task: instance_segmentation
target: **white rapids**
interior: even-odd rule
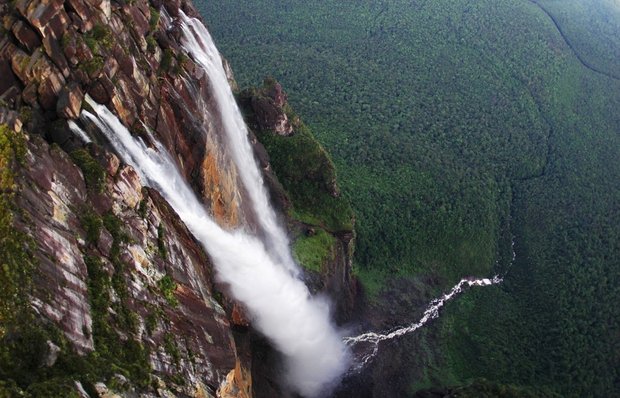
[[[91,143],[92,141],[86,132],[76,124],[73,120],[69,120],[68,123],[70,130],[86,144]]]
[[[438,318],[440,309],[449,301],[462,292],[466,287],[481,286],[489,286],[501,283],[503,280],[499,275],[492,278],[472,279],[465,278],[460,280],[450,291],[439,298],[432,300],[427,307],[421,319],[417,322],[406,326],[400,327],[385,333],[368,332],[355,336],[343,338],[343,341],[349,346],[354,347],[359,344],[366,343],[370,345],[371,349],[367,349],[356,362],[351,370],[356,371],[361,369],[373,359],[378,353],[380,342],[397,338],[414,332],[429,322],[430,320]]]

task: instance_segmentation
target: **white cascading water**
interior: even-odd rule
[[[270,244],[270,253],[276,261],[282,264],[291,272],[298,276],[299,271],[291,255],[288,237],[279,224],[277,216],[270,204],[261,173],[257,166],[251,145],[248,139],[248,131],[229,84],[227,78],[222,59],[206,27],[197,19],[188,17],[180,10],[180,21],[183,34],[181,41],[182,46],[205,71],[211,84],[213,96],[217,104],[222,122],[223,131],[228,140],[229,150],[236,165],[243,184],[249,195],[255,212]]]
[[[71,131],[76,134],[76,136],[80,138],[85,144],[92,142],[92,141],[86,132],[79,127],[73,120],[68,120],[68,125]]]
[[[431,320],[439,317],[439,311],[446,303],[463,291],[465,287],[480,286],[489,286],[501,283],[503,280],[499,275],[491,279],[486,278],[478,279],[462,279],[447,293],[440,298],[432,300],[419,321],[406,326],[400,327],[384,334],[372,332],[363,333],[357,336],[348,337],[344,338],[345,343],[353,348],[364,343],[370,345],[370,349],[364,347],[358,355],[360,355],[351,371],[355,371],[361,369],[368,363],[378,354],[379,346],[380,342],[393,339],[412,333],[423,326]]]
[[[87,97],[87,101],[95,114],[83,110],[82,115],[97,125],[124,161],[135,168],[144,184],[157,189],[173,208],[192,233],[202,244],[210,255],[215,266],[217,278],[229,286],[234,297],[245,305],[252,317],[252,324],[268,338],[284,356],[287,368],[287,380],[291,387],[304,396],[311,397],[319,395],[347,370],[349,359],[349,352],[339,333],[331,322],[329,306],[326,300],[311,296],[304,283],[292,275],[287,268],[276,262],[259,239],[240,231],[226,231],[210,218],[207,212],[183,178],[163,146],[154,139],[154,148],[149,148],[140,140],[135,138],[107,108]],[[247,166],[256,167],[253,163]]]
[[[264,186],[262,176],[256,165],[248,138],[248,132],[227,80],[221,57],[207,29],[198,19],[192,18],[180,11],[180,20],[183,33],[182,46],[205,70],[213,87],[213,93],[222,116],[223,127],[230,144],[233,157],[244,185],[249,192],[255,212],[259,215],[261,225],[267,234],[273,247],[271,253],[291,271],[297,274],[297,268],[290,254],[289,243],[286,235],[279,225],[275,213],[271,207]],[[355,337],[347,337],[342,340],[351,347],[361,343],[371,343],[372,353],[363,355],[353,369],[360,369],[377,354],[380,342],[402,336],[413,332],[439,316],[439,311],[444,304],[463,291],[464,287],[494,285],[502,282],[502,278],[496,276],[491,279],[463,279],[448,293],[430,303],[423,316],[418,322],[392,331],[386,334],[365,333]]]
[[[343,338],[330,321],[329,303],[321,297],[312,297],[304,283],[297,278],[299,271],[291,255],[288,238],[272,208],[248,138],[248,132],[227,80],[221,57],[208,31],[198,19],[188,17],[180,10],[180,20],[183,33],[182,46],[205,71],[210,81],[230,151],[268,244],[255,237],[241,231],[225,231],[212,219],[178,171],[174,162],[160,143],[153,138],[154,149],[149,148],[139,139],[134,138],[122,124],[110,111],[87,96],[87,101],[95,113],[83,111],[81,115],[96,124],[125,162],[133,166],[145,184],[158,190],[212,257],[220,281],[228,284],[234,297],[244,303],[253,318],[253,325],[270,340],[284,356],[287,364],[287,380],[291,387],[306,397],[314,397],[322,393],[346,371],[350,362],[350,353],[347,346],[355,349],[360,357],[350,371],[359,370],[377,355],[380,342],[393,339],[413,332],[439,316],[439,310],[467,287],[495,285],[503,281],[499,276],[489,279],[463,279],[442,297],[431,302],[418,322],[383,333],[368,332],[356,336]],[[74,123],[69,128],[85,142],[90,142],[88,135]],[[363,344],[370,344],[370,350],[357,348]]]
[[[397,338],[414,332],[429,322],[430,320],[438,318],[440,309],[449,301],[465,290],[463,288],[477,286],[492,286],[503,282],[503,277],[496,275],[492,279],[484,278],[478,279],[466,278],[462,279],[447,293],[440,298],[432,300],[427,307],[422,317],[418,322],[397,328],[385,333],[367,332],[357,336],[345,337],[344,342],[356,352],[356,360],[349,372],[359,371],[375,357],[378,353],[380,342]],[[511,240],[511,257],[506,271],[504,274],[504,278],[516,260],[515,241],[514,235]],[[365,347],[357,348],[365,343]]]

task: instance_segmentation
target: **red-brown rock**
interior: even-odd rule
[[[88,94],[92,97],[95,102],[102,104],[106,104],[110,101],[111,97],[105,88],[101,80],[97,80],[89,86],[88,91],[87,89]]]
[[[118,63],[114,57],[108,57],[105,61],[103,71],[104,75],[111,79],[112,78],[114,77],[117,72],[119,68],[119,64]]]
[[[179,15],[179,11],[181,8],[181,0],[168,0],[164,2],[164,6],[169,15],[173,17],[178,17]]]
[[[287,95],[283,90],[281,84],[278,82],[268,82],[271,87],[267,90],[266,95],[272,99],[275,106],[281,108],[285,106],[287,102]]]
[[[32,52],[41,45],[41,41],[37,33],[30,26],[23,22],[24,21],[19,20],[13,25],[12,30],[15,37],[28,51]]]
[[[12,102],[19,97],[20,91],[20,84],[12,70],[9,62],[5,60],[0,60],[0,76],[3,76],[0,80],[0,96],[8,103]]]
[[[238,327],[249,327],[250,323],[246,315],[244,310],[239,303],[234,303],[231,316],[231,324]]]
[[[78,84],[73,82],[63,88],[60,93],[57,103],[56,112],[57,110],[58,115],[66,119],[76,119],[79,117],[82,103],[84,96]]]
[[[251,105],[256,115],[256,119],[259,126],[262,130],[272,131],[280,135],[287,136],[293,134],[293,127],[284,109],[287,103],[287,97],[279,83],[274,80],[269,79],[265,81],[265,85],[258,95],[252,96],[251,101]]]
[[[60,39],[63,35],[65,31],[71,20],[67,13],[61,8],[58,13],[52,17],[45,27],[45,32],[44,37],[50,36],[56,39]]]
[[[138,37],[144,37],[149,30],[149,20],[145,14],[136,6],[124,6],[124,12],[128,14],[131,19],[131,26],[134,31]]]
[[[53,0],[49,1],[39,0],[19,0],[16,4],[17,9],[29,22],[32,26],[38,30],[40,35],[43,37],[47,34],[51,33],[50,31],[46,32],[45,29],[46,25],[57,15],[62,8],[63,0]]]
[[[62,73],[65,78],[69,77],[69,67],[67,61],[59,44],[57,40],[50,36],[43,37],[43,45],[46,53]]]
[[[86,4],[83,0],[67,0],[67,3],[70,7],[80,19],[83,22],[90,22],[92,13]]]
[[[293,128],[286,114],[282,108],[276,105],[275,100],[271,98],[262,96],[260,97],[253,97],[251,103],[253,109],[256,114],[258,124],[261,129],[267,131],[273,131],[280,135],[287,136],[293,134]]]

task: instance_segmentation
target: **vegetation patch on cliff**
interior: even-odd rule
[[[289,106],[284,107],[289,120],[295,120],[294,133],[289,136],[283,136],[256,128],[259,141],[264,145],[269,155],[271,164],[279,180],[289,195],[292,202],[291,217],[305,223],[321,227],[331,232],[348,231],[353,230],[353,213],[347,198],[341,195],[336,186],[336,173],[334,165],[327,152],[315,138],[309,128],[302,123]],[[261,96],[272,87],[269,78],[265,83],[265,87],[260,90],[247,90],[241,93],[241,102],[256,96]],[[245,109],[247,119],[252,119],[253,112],[247,105]]]
[[[17,188],[14,176],[14,168],[25,153],[24,136],[12,130],[5,125],[0,125],[0,286],[3,286],[0,290],[0,339],[4,338],[10,330],[12,325],[26,304],[28,291],[31,287],[31,273],[34,267],[32,260],[27,251],[28,237],[23,233],[14,228],[14,198]]]
[[[333,248],[335,244],[335,239],[332,235],[321,229],[319,229],[311,235],[306,234],[299,236],[293,245],[293,251],[295,260],[304,266],[304,267],[313,271],[320,272],[326,261],[333,257]]]
[[[102,224],[113,237],[112,247],[109,255],[113,268],[112,273],[104,267],[103,260],[95,255],[87,255],[84,259],[87,266],[89,278],[89,291],[93,323],[92,331],[96,351],[92,354],[100,364],[99,376],[107,380],[117,373],[123,374],[138,385],[143,387],[148,386],[150,379],[150,366],[148,360],[148,351],[132,336],[137,330],[138,323],[136,315],[127,307],[128,294],[124,273],[125,267],[120,257],[121,244],[127,242],[128,238],[122,227],[122,221],[110,212],[102,217]],[[116,328],[130,334],[124,339],[120,338]],[[111,295],[113,290],[117,299],[113,301]]]
[[[81,169],[88,188],[96,192],[102,192],[104,187],[105,178],[106,174],[104,169],[92,156],[87,149],[78,149],[72,152],[71,151],[71,156],[76,165]]]
[[[33,259],[35,243],[28,235],[15,227],[16,217],[19,213],[19,209],[15,208],[15,199],[20,189],[14,171],[26,154],[25,136],[1,124],[0,129],[0,287],[0,367],[0,397],[77,397],[74,382],[75,378],[69,375],[82,374],[92,371],[86,359],[75,355],[61,332],[55,327],[38,319],[31,307],[30,301],[33,285],[32,279],[36,270],[36,264]],[[53,353],[57,348],[58,352],[57,358]]]
[[[114,43],[114,39],[111,30],[107,26],[100,24],[96,24],[89,32],[84,35],[84,39],[87,45],[93,53],[97,54],[101,53],[101,47],[107,50],[111,49]]]
[[[174,293],[177,287],[177,284],[171,276],[166,275],[159,280],[157,284],[168,304],[174,306],[178,306],[178,300]]]

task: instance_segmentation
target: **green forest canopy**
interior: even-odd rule
[[[240,86],[256,85],[268,74],[282,81],[294,108],[301,114],[334,159],[344,193],[349,196],[357,215],[356,270],[375,299],[381,302],[381,291],[393,276],[432,276],[436,293],[466,275],[486,276],[506,269],[511,256],[510,241],[514,236],[517,259],[501,287],[474,291],[450,305],[438,327],[437,352],[432,354],[440,365],[425,370],[425,380],[410,380],[413,386],[463,382],[478,377],[519,384],[549,387],[570,396],[605,396],[620,390],[620,249],[620,82],[616,77],[620,68],[619,4],[609,0],[566,1],[486,0],[309,2],[305,1],[200,1],[201,10],[225,56],[231,60]]]

